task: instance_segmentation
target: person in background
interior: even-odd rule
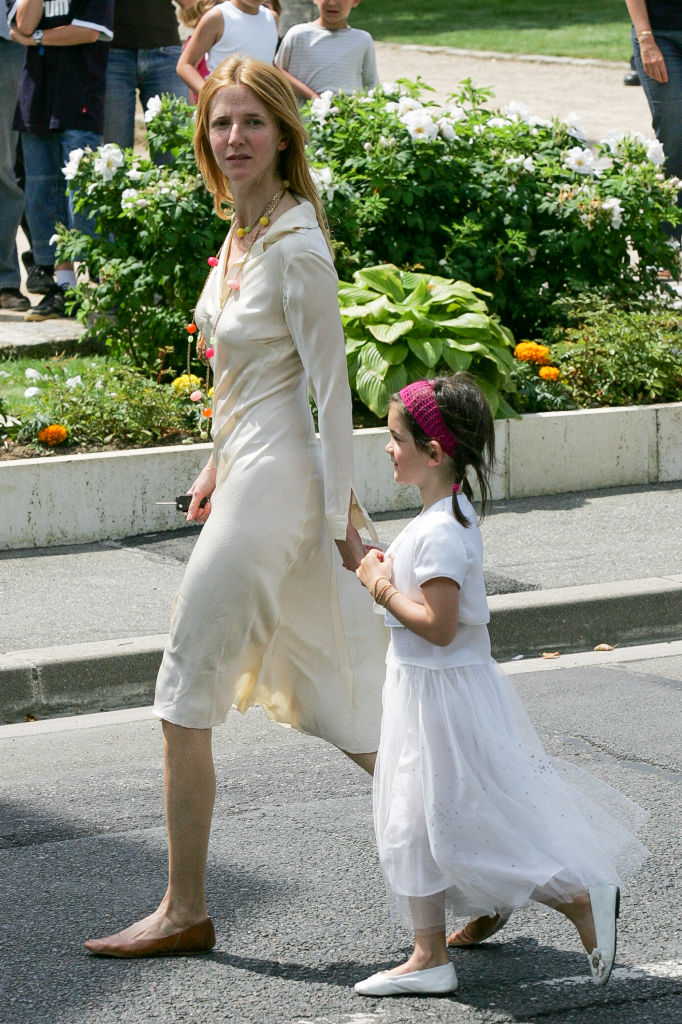
[[[625,0],[632,21],[633,49],[635,63],[651,112],[654,131],[665,152],[665,175],[682,179],[682,0]],[[682,224],[669,228],[669,233],[679,241],[682,237]],[[682,192],[678,192],[678,206],[682,207]]]
[[[282,10],[279,20],[279,30],[280,38],[284,37],[289,29],[295,25],[300,23],[313,21],[317,14],[317,11],[315,7],[314,0],[281,0],[281,6]]]
[[[113,0],[60,0],[59,4],[38,0],[6,0],[11,39],[25,47],[26,54],[13,127],[20,131],[25,170],[25,203],[35,261],[48,275],[53,273],[55,253],[54,236],[56,225],[63,223],[87,232],[92,227],[85,215],[74,213],[62,171],[72,151],[100,145],[104,110],[104,95],[108,48],[113,26]],[[66,291],[75,285],[74,265],[65,261],[56,267],[54,282],[39,304],[24,314],[26,320],[43,320],[64,316]]]
[[[296,25],[289,30],[283,39],[274,62],[286,74],[295,93],[303,101],[315,98],[326,91],[339,92],[367,91],[379,84],[373,40],[369,33],[348,26],[348,18],[351,11],[361,0],[314,0],[320,16],[312,23]]]
[[[178,16],[181,22],[188,28],[194,30],[204,14],[213,8],[219,0],[197,0],[191,6],[181,9]],[[196,65],[196,70],[205,81],[210,73],[204,54]],[[190,87],[189,92],[189,100],[191,104],[196,104],[198,97],[198,93]],[[186,49],[192,38],[191,34],[182,45],[182,52]]]
[[[177,74],[176,67],[181,50],[177,19],[171,0],[115,0],[114,30],[106,77],[106,94],[103,139],[104,143],[114,143],[123,148],[134,147],[136,95],[139,91],[141,105],[146,108],[149,99],[157,95],[168,94],[188,99],[187,90]],[[177,0],[180,8],[190,8],[193,0]],[[157,162],[165,162],[171,158],[164,154]]]
[[[18,134],[12,127],[17,98],[25,57],[25,48],[10,40],[10,28],[3,14],[0,18],[0,86],[2,97],[0,104],[0,308],[15,311],[26,311],[30,305],[29,300],[20,292],[20,272],[16,242],[16,234],[21,221],[24,203],[23,192],[16,179],[15,168]]]
[[[177,72],[184,82],[198,95],[205,81],[197,68],[204,56],[210,74],[227,58],[234,55],[249,56],[267,63],[272,63],[277,46],[277,25],[274,13],[258,0],[226,0],[205,13],[178,61]]]

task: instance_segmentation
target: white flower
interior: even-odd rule
[[[402,96],[398,103],[398,115],[401,119],[408,113],[422,109],[423,105],[419,101],[408,96]]]
[[[136,201],[136,205],[141,208],[147,207],[149,204],[148,205],[148,200],[142,197],[138,197]]]
[[[436,123],[442,137],[449,141],[454,141],[457,137],[451,122],[444,117],[440,117]]]
[[[647,150],[647,157],[655,166],[660,166],[664,163],[665,157],[663,146],[658,140],[652,140],[648,143]]]
[[[138,167],[134,166],[128,171],[127,177],[131,180],[135,181],[140,180],[142,176],[142,172],[140,171]]]
[[[41,376],[40,372],[32,368],[27,368],[25,371],[25,376],[27,380],[40,380]]]
[[[10,374],[6,371],[2,370],[0,370],[0,378],[9,378]]]
[[[373,148],[371,142],[368,141],[364,143],[363,147],[366,152],[371,152],[372,148]]]
[[[62,168],[62,172],[67,181],[70,181],[74,179],[78,171],[81,160],[84,154],[85,150],[81,148],[78,148],[71,151],[66,165]]]
[[[162,101],[159,94],[149,98],[144,116],[145,122],[149,123],[161,112],[162,106]]]
[[[107,143],[99,148],[98,155],[95,159],[94,164],[94,168],[96,173],[100,174],[105,182],[111,181],[118,169],[123,166],[124,160],[123,152],[115,143]]]
[[[594,155],[591,150],[580,147],[574,147],[567,152],[564,164],[568,169],[581,174],[594,174]]]
[[[397,83],[393,82],[385,82],[381,84],[381,88],[385,95],[390,95],[401,94],[401,88]]]
[[[473,126],[473,130],[474,134],[479,135],[485,131],[486,125],[482,123],[478,123]]]
[[[412,139],[418,141],[431,141],[436,138],[438,132],[438,128],[436,124],[423,109],[413,109],[406,113],[401,119],[402,123],[406,126],[409,133]]]
[[[95,383],[94,387],[98,390],[102,390],[104,386],[102,379],[98,379]]]
[[[467,117],[467,111],[461,106],[455,104],[444,108],[444,113],[452,122],[456,123]]]
[[[585,141],[587,136],[578,115],[575,111],[571,111],[563,121],[564,126],[568,134],[569,134],[580,141]]]
[[[71,389],[82,385],[82,379],[80,375],[76,375],[75,377],[69,378],[65,381],[65,386]]]
[[[523,157],[519,155],[513,155],[506,158],[506,163],[510,168],[514,169],[518,169],[523,163]]]
[[[311,174],[314,183],[320,196],[329,201],[333,199],[335,190],[331,168],[328,166],[320,168],[311,168]]]
[[[398,111],[398,103],[394,101],[390,101],[385,104],[385,111],[389,113],[393,113]]]
[[[529,109],[522,103],[516,101],[512,101],[504,108],[504,112],[512,121],[529,123],[531,115]]]
[[[614,197],[609,197],[603,202],[602,207],[605,210],[610,214],[611,223],[611,227],[616,230],[622,226],[623,218],[622,216],[623,212],[622,206],[620,200]]]
[[[508,118],[493,117],[488,120],[487,125],[488,127],[499,128],[508,126],[512,123]]]
[[[330,113],[338,112],[338,108],[332,107],[333,97],[334,93],[330,90],[326,90],[318,97],[313,100],[311,106],[311,114],[316,117],[319,123],[322,124]]]
[[[138,197],[138,192],[135,188],[124,189],[121,195],[121,206],[124,211],[131,209],[135,204]]]
[[[363,104],[373,103],[373,90],[371,93],[358,97],[358,103]]]
[[[59,241],[59,235],[55,233],[50,238],[48,244],[51,246],[58,243]]]
[[[533,128],[541,127],[546,128],[551,128],[551,121],[531,114],[528,120],[528,124]],[[536,132],[532,133],[536,135]]]
[[[32,386],[25,389],[24,394],[24,398],[32,398],[40,394],[40,388]]]
[[[524,169],[530,173],[534,172],[535,166],[534,162],[531,156],[527,156],[523,161],[523,165]]]

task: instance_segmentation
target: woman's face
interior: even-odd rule
[[[232,184],[260,182],[278,178],[279,153],[288,146],[268,109],[248,87],[243,85],[236,85],[222,88],[214,97],[209,114],[209,139],[212,151],[218,167]]]

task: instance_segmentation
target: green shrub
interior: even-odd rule
[[[514,367],[511,351],[513,340],[511,334],[489,315],[482,292],[461,281],[401,270],[390,264],[357,270],[353,276],[354,284],[341,283],[339,290],[342,321],[344,325],[350,384],[362,402],[379,418],[386,415],[391,394],[415,380],[442,372],[468,370],[476,376],[494,411],[502,416],[515,415],[504,395],[514,391],[511,375]]]

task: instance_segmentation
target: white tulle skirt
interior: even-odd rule
[[[566,901],[600,881],[619,885],[649,854],[633,834],[648,816],[639,806],[590,774],[546,754],[518,696],[495,662],[434,670],[398,663],[389,656],[383,698],[381,738],[374,783],[374,820],[379,852],[393,917],[419,929],[442,928],[446,909],[454,916],[505,914],[529,901]]]

